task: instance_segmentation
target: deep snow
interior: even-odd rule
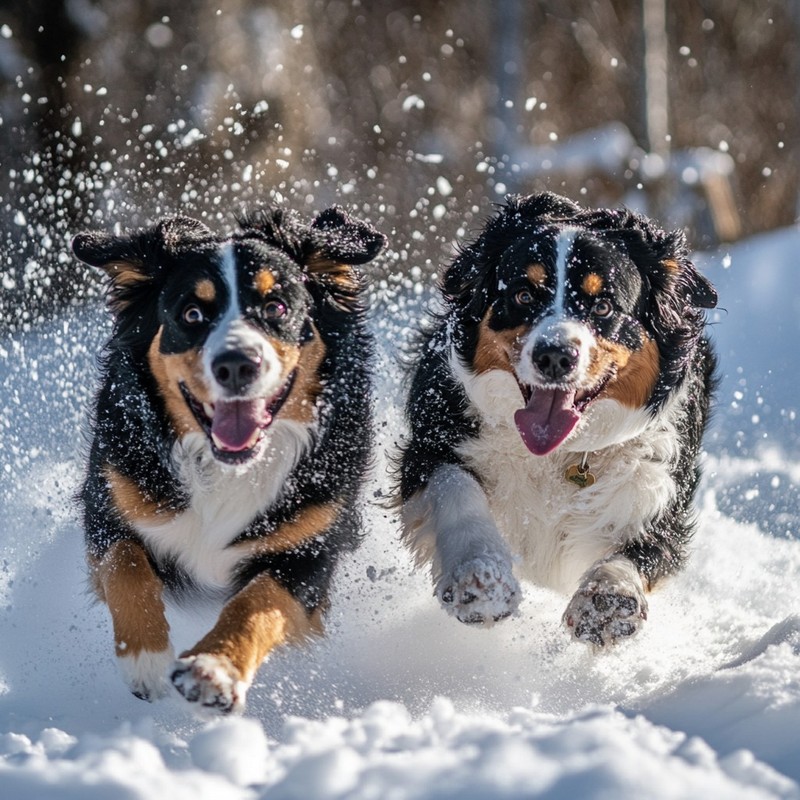
[[[4,798],[215,798],[390,798],[655,797],[800,797],[800,542],[798,536],[800,466],[794,345],[800,331],[800,296],[793,281],[800,230],[790,229],[751,240],[699,261],[720,291],[722,311],[714,313],[714,332],[725,372],[698,501],[700,527],[689,568],[652,597],[648,627],[635,641],[599,657],[570,642],[558,623],[567,598],[528,585],[519,616],[486,631],[463,627],[436,607],[426,575],[415,572],[400,546],[394,516],[380,504],[386,489],[386,454],[401,432],[398,410],[400,391],[393,351],[407,322],[391,303],[379,302],[375,320],[382,342],[377,464],[368,495],[368,537],[363,549],[342,568],[325,641],[275,654],[259,672],[244,718],[210,721],[192,716],[177,698],[149,706],[128,694],[115,670],[109,620],[86,592],[81,533],[71,498],[80,476],[85,412],[94,381],[94,356],[109,324],[93,307],[0,343],[0,471],[3,502],[0,523],[0,794]],[[210,618],[205,614],[173,616],[176,645],[190,644]]]

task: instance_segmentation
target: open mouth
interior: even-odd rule
[[[556,449],[569,435],[580,420],[582,415],[591,404],[602,392],[614,375],[613,369],[589,389],[576,389],[572,387],[543,387],[526,385],[518,382],[525,402],[525,407],[515,412],[515,424],[527,448],[536,455],[545,455]]]
[[[200,402],[182,381],[179,385],[182,395],[198,423],[209,439],[214,456],[220,461],[231,464],[241,464],[251,459],[256,453],[263,437],[286,400],[294,383],[296,372],[292,372],[284,384],[272,398],[253,398],[225,400],[213,404]]]

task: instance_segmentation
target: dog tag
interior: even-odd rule
[[[589,471],[589,464],[584,465],[574,464],[567,468],[564,475],[565,479],[582,489],[592,486],[596,480],[595,475]]]

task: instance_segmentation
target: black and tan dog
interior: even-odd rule
[[[96,400],[88,474],[82,490],[87,546],[94,587],[111,611],[118,660],[133,694],[149,700],[165,693],[170,681],[188,701],[224,712],[241,709],[256,670],[273,647],[319,632],[337,559],[359,541],[357,499],[369,455],[371,340],[365,330],[361,280],[354,266],[373,260],[385,243],[382,234],[332,207],[307,224],[281,209],[264,210],[246,218],[233,236],[217,236],[197,221],[183,217],[166,218],[152,228],[119,236],[103,233],[78,234],[72,246],[79,259],[106,272],[115,327],[102,360],[102,383]],[[174,659],[164,604],[164,591],[187,600],[197,592],[219,596],[224,603],[216,625],[198,643]]]
[[[704,334],[704,309],[716,305],[716,291],[689,261],[683,235],[664,232],[649,219],[623,210],[585,210],[565,198],[548,193],[512,198],[448,267],[442,280],[445,307],[422,342],[407,405],[410,439],[402,452],[400,478],[405,538],[421,562],[431,562],[437,596],[444,607],[464,623],[490,624],[515,612],[521,594],[515,575],[573,595],[563,619],[574,638],[600,646],[636,633],[647,614],[645,591],[682,566],[693,527],[692,501],[698,481],[698,457],[714,384],[714,356]]]

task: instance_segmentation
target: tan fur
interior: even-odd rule
[[[621,366],[616,377],[604,391],[603,396],[617,401],[631,408],[639,408],[645,405],[653,393],[658,378],[660,367],[660,357],[657,345],[653,340],[648,339],[640,350],[631,353],[625,364]]]
[[[197,298],[204,302],[209,303],[213,302],[216,298],[216,290],[212,281],[206,278],[201,280],[196,284],[194,292]]]
[[[188,406],[179,388],[179,382],[184,382],[192,394],[201,402],[208,401],[208,393],[205,387],[200,352],[191,349],[184,353],[167,355],[160,352],[160,344],[162,329],[159,329],[148,351],[148,361],[151,371],[157,382],[169,416],[179,437],[189,432],[200,432],[201,428]]]
[[[291,392],[280,413],[281,419],[288,419],[304,423],[312,422],[316,399],[321,389],[318,369],[325,356],[326,348],[317,329],[313,327],[314,334],[313,338],[302,346],[296,356],[297,375]],[[284,355],[279,351],[282,361]]]
[[[142,265],[134,261],[113,261],[106,264],[102,267],[107,274],[111,277],[115,285],[121,287],[128,287],[140,282],[148,279],[146,275],[142,272]]]
[[[272,290],[276,282],[276,278],[273,272],[267,269],[261,269],[255,275],[253,284],[255,289],[262,295],[265,296]]]
[[[120,294],[137,284],[149,280],[148,276],[142,272],[142,263],[135,261],[112,261],[101,267],[112,280],[108,298],[109,307],[117,314],[127,307],[128,303],[120,299]]]
[[[513,373],[512,360],[522,337],[527,330],[526,326],[521,326],[517,328],[498,331],[492,330],[488,325],[492,311],[488,311],[480,324],[477,345],[474,359],[473,368],[477,375],[493,369],[499,369]]]
[[[348,292],[355,292],[359,286],[358,274],[351,265],[333,261],[319,253],[315,253],[306,261],[306,268],[310,272],[324,277]]]
[[[240,680],[250,681],[263,660],[272,649],[286,642],[297,641],[322,632],[321,617],[317,614],[309,615],[299,602],[274,580],[263,573],[255,578],[225,605],[214,628],[193,647],[180,656],[185,657],[207,653],[228,658]]]
[[[174,512],[155,499],[147,495],[137,483],[123,475],[110,465],[106,465],[103,470],[103,474],[109,485],[114,505],[116,509],[126,522],[133,524],[140,523],[164,523],[174,516]]]
[[[242,558],[267,553],[273,554],[287,551],[297,547],[309,541],[324,532],[335,520],[341,509],[341,505],[337,503],[327,503],[309,506],[303,509],[292,519],[282,525],[269,535],[255,540],[249,540],[240,544],[236,545],[237,552],[242,550]]]
[[[588,273],[583,280],[582,285],[583,291],[588,295],[593,297],[598,295],[602,291],[604,284],[602,277],[596,273]]]
[[[544,286],[547,278],[547,272],[545,268],[542,264],[537,263],[529,266],[527,270],[527,277],[531,284],[535,286]]]
[[[163,652],[169,647],[169,626],[166,619],[162,596],[163,584],[154,572],[142,546],[131,540],[123,540],[112,545],[101,559],[90,558],[93,584],[99,596],[108,606],[111,613],[117,656],[135,656],[143,652]]]
[[[634,408],[643,407],[652,394],[659,374],[660,360],[658,349],[654,341],[648,339],[640,350],[632,351],[618,344],[598,339],[596,351],[589,369],[589,374],[594,381],[598,381],[610,372],[615,372],[614,376],[602,393],[600,397],[616,400],[627,407]]]

